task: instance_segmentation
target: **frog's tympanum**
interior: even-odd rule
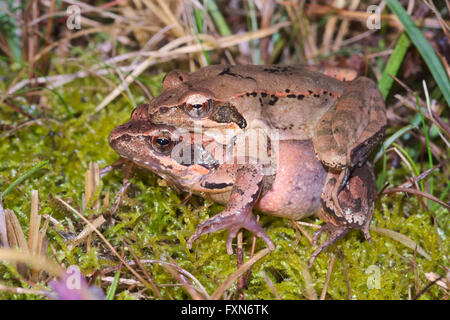
[[[373,169],[367,159],[374,146],[382,139],[386,124],[384,104],[380,93],[370,79],[362,77],[349,81],[341,81],[305,67],[261,66],[209,66],[191,74],[174,70],[164,78],[162,94],[147,105],[143,105],[134,110],[130,121],[115,128],[109,138],[110,145],[122,157],[130,160],[139,166],[150,170],[187,191],[195,193],[227,205],[225,210],[200,224],[188,242],[189,247],[201,235],[228,228],[227,252],[232,253],[231,243],[239,230],[245,228],[264,240],[271,250],[275,246],[251,213],[253,208],[265,213],[297,220],[317,213],[326,223],[315,235],[315,242],[322,231],[330,232],[329,238],[312,254],[310,266],[318,254],[352,229],[361,229],[369,241],[369,227],[376,195],[376,189]],[[251,131],[274,132],[278,133],[253,140],[249,146],[265,152],[241,152]]]

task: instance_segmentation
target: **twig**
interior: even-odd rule
[[[389,188],[383,192],[384,194],[401,192],[410,193],[422,196],[427,198],[439,204],[448,209],[450,209],[450,205],[442,201],[436,197],[430,194],[429,193],[414,189],[408,188]]]
[[[65,206],[71,211],[75,213],[78,217],[91,227],[99,236],[102,240],[113,253],[116,257],[118,257],[121,262],[125,265],[127,269],[129,269],[132,274],[137,277],[139,281],[140,281],[148,287],[151,288],[150,284],[132,268],[131,267],[126,261],[114,248],[110,243],[96,227],[88,220],[76,210],[71,206],[63,200],[57,197],[55,199],[62,203]]]
[[[140,268],[144,274],[147,278],[154,291],[160,300],[163,300],[163,297],[160,292],[157,286],[152,277],[148,272],[143,266],[141,263],[139,258],[131,248],[123,242],[123,245],[127,247],[128,250],[132,255],[137,264]]]
[[[423,289],[412,299],[415,300],[416,300],[425,293],[435,284],[442,279],[443,279],[443,276],[441,276],[435,280],[431,282]]]
[[[231,274],[228,277],[219,287],[214,293],[211,297],[212,300],[217,300],[222,296],[225,291],[241,274],[250,269],[251,266],[262,258],[270,252],[271,251],[267,248],[262,250],[252,258],[250,259],[239,268]]]
[[[351,288],[348,274],[344,259],[342,254],[341,250],[334,245],[335,249],[336,247],[338,257],[342,265],[344,273],[346,279],[348,295],[348,300],[350,300],[352,299]]]
[[[332,255],[328,268],[328,270],[326,278],[322,292],[320,298],[320,300],[325,300],[325,298],[327,291],[328,285],[331,278],[333,268],[336,256],[337,255],[333,254]]]

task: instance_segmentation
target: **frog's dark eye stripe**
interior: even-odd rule
[[[138,108],[137,106],[136,109],[135,107],[131,113],[130,119],[132,119],[134,114]]]
[[[183,106],[184,110],[191,118],[195,119],[199,119],[204,118],[210,114],[213,108],[213,104],[212,99],[208,99],[203,103],[199,103],[195,104],[185,103]]]

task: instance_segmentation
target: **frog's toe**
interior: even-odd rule
[[[253,233],[258,237],[265,241],[270,250],[274,250],[275,246],[273,242],[260,225],[253,215],[251,215],[250,218],[245,218],[241,220],[236,222],[230,229],[227,240],[227,254],[233,254],[232,243],[233,239],[235,238],[240,229],[246,229]]]
[[[192,243],[202,235],[215,232],[220,230],[229,229],[226,245],[228,255],[233,253],[232,244],[233,240],[241,229],[246,229],[252,232],[257,236],[263,239],[271,250],[275,249],[274,243],[259,224],[251,212],[238,214],[230,214],[227,212],[223,212],[201,223],[195,232],[190,238],[187,243],[187,247],[190,249],[192,247]]]
[[[313,237],[313,244],[316,243],[320,234],[326,231],[330,233],[327,240],[317,249],[313,253],[309,261],[308,265],[309,269],[313,264],[318,255],[327,248],[348,233],[350,230],[349,228],[336,226],[327,223],[316,232]]]

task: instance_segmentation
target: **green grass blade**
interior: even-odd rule
[[[412,158],[409,154],[404,148],[399,145],[395,143],[393,143],[393,146],[397,148],[403,155],[406,159],[410,165],[412,169],[415,176],[419,176],[420,175],[420,171],[418,167]],[[421,191],[424,191],[424,187],[423,180],[418,181]]]
[[[204,17],[204,11],[196,8],[194,10],[194,15],[197,27],[198,32],[200,33],[204,33],[204,23],[203,25]],[[205,51],[202,45],[202,48],[202,52],[205,59],[207,63],[207,65],[210,65],[210,59],[209,54],[206,50]],[[201,46],[203,42],[203,40],[197,39]],[[194,33],[197,37],[197,32],[195,32]]]
[[[389,75],[396,75],[403,61],[405,55],[411,43],[407,35],[404,32],[400,37],[397,43],[393,52],[388,61],[386,66],[383,71],[381,79],[378,85],[379,89],[382,93],[384,100],[387,97],[393,82],[393,78]]]
[[[5,189],[1,195],[3,197],[4,197],[8,194],[19,184],[25,180],[41,168],[47,164],[48,164],[49,161],[48,160],[40,162],[38,165],[35,166],[23,175],[10,184],[10,186]]]
[[[410,38],[425,61],[448,104],[450,105],[450,85],[448,77],[442,64],[431,46],[424,36],[404,9],[397,0],[386,0],[387,5],[398,18],[403,25]]]
[[[227,36],[231,35],[231,31],[225,19],[219,9],[215,1],[216,0],[208,0],[207,3],[207,8],[212,18],[216,24],[218,28],[219,32],[222,36]]]
[[[382,146],[381,146],[374,159],[375,163],[378,160],[389,147],[393,142],[402,136],[410,130],[415,128],[418,126],[413,125],[409,125],[404,127],[397,131],[385,140]]]
[[[117,271],[114,277],[113,281],[108,289],[106,300],[113,300],[114,297],[116,292],[119,281],[120,275],[120,270],[117,270]]]
[[[377,178],[376,183],[378,190],[381,190],[383,187],[385,183],[387,175],[387,158],[385,150],[383,148],[383,152],[382,157],[383,155],[382,169],[380,173]]]

